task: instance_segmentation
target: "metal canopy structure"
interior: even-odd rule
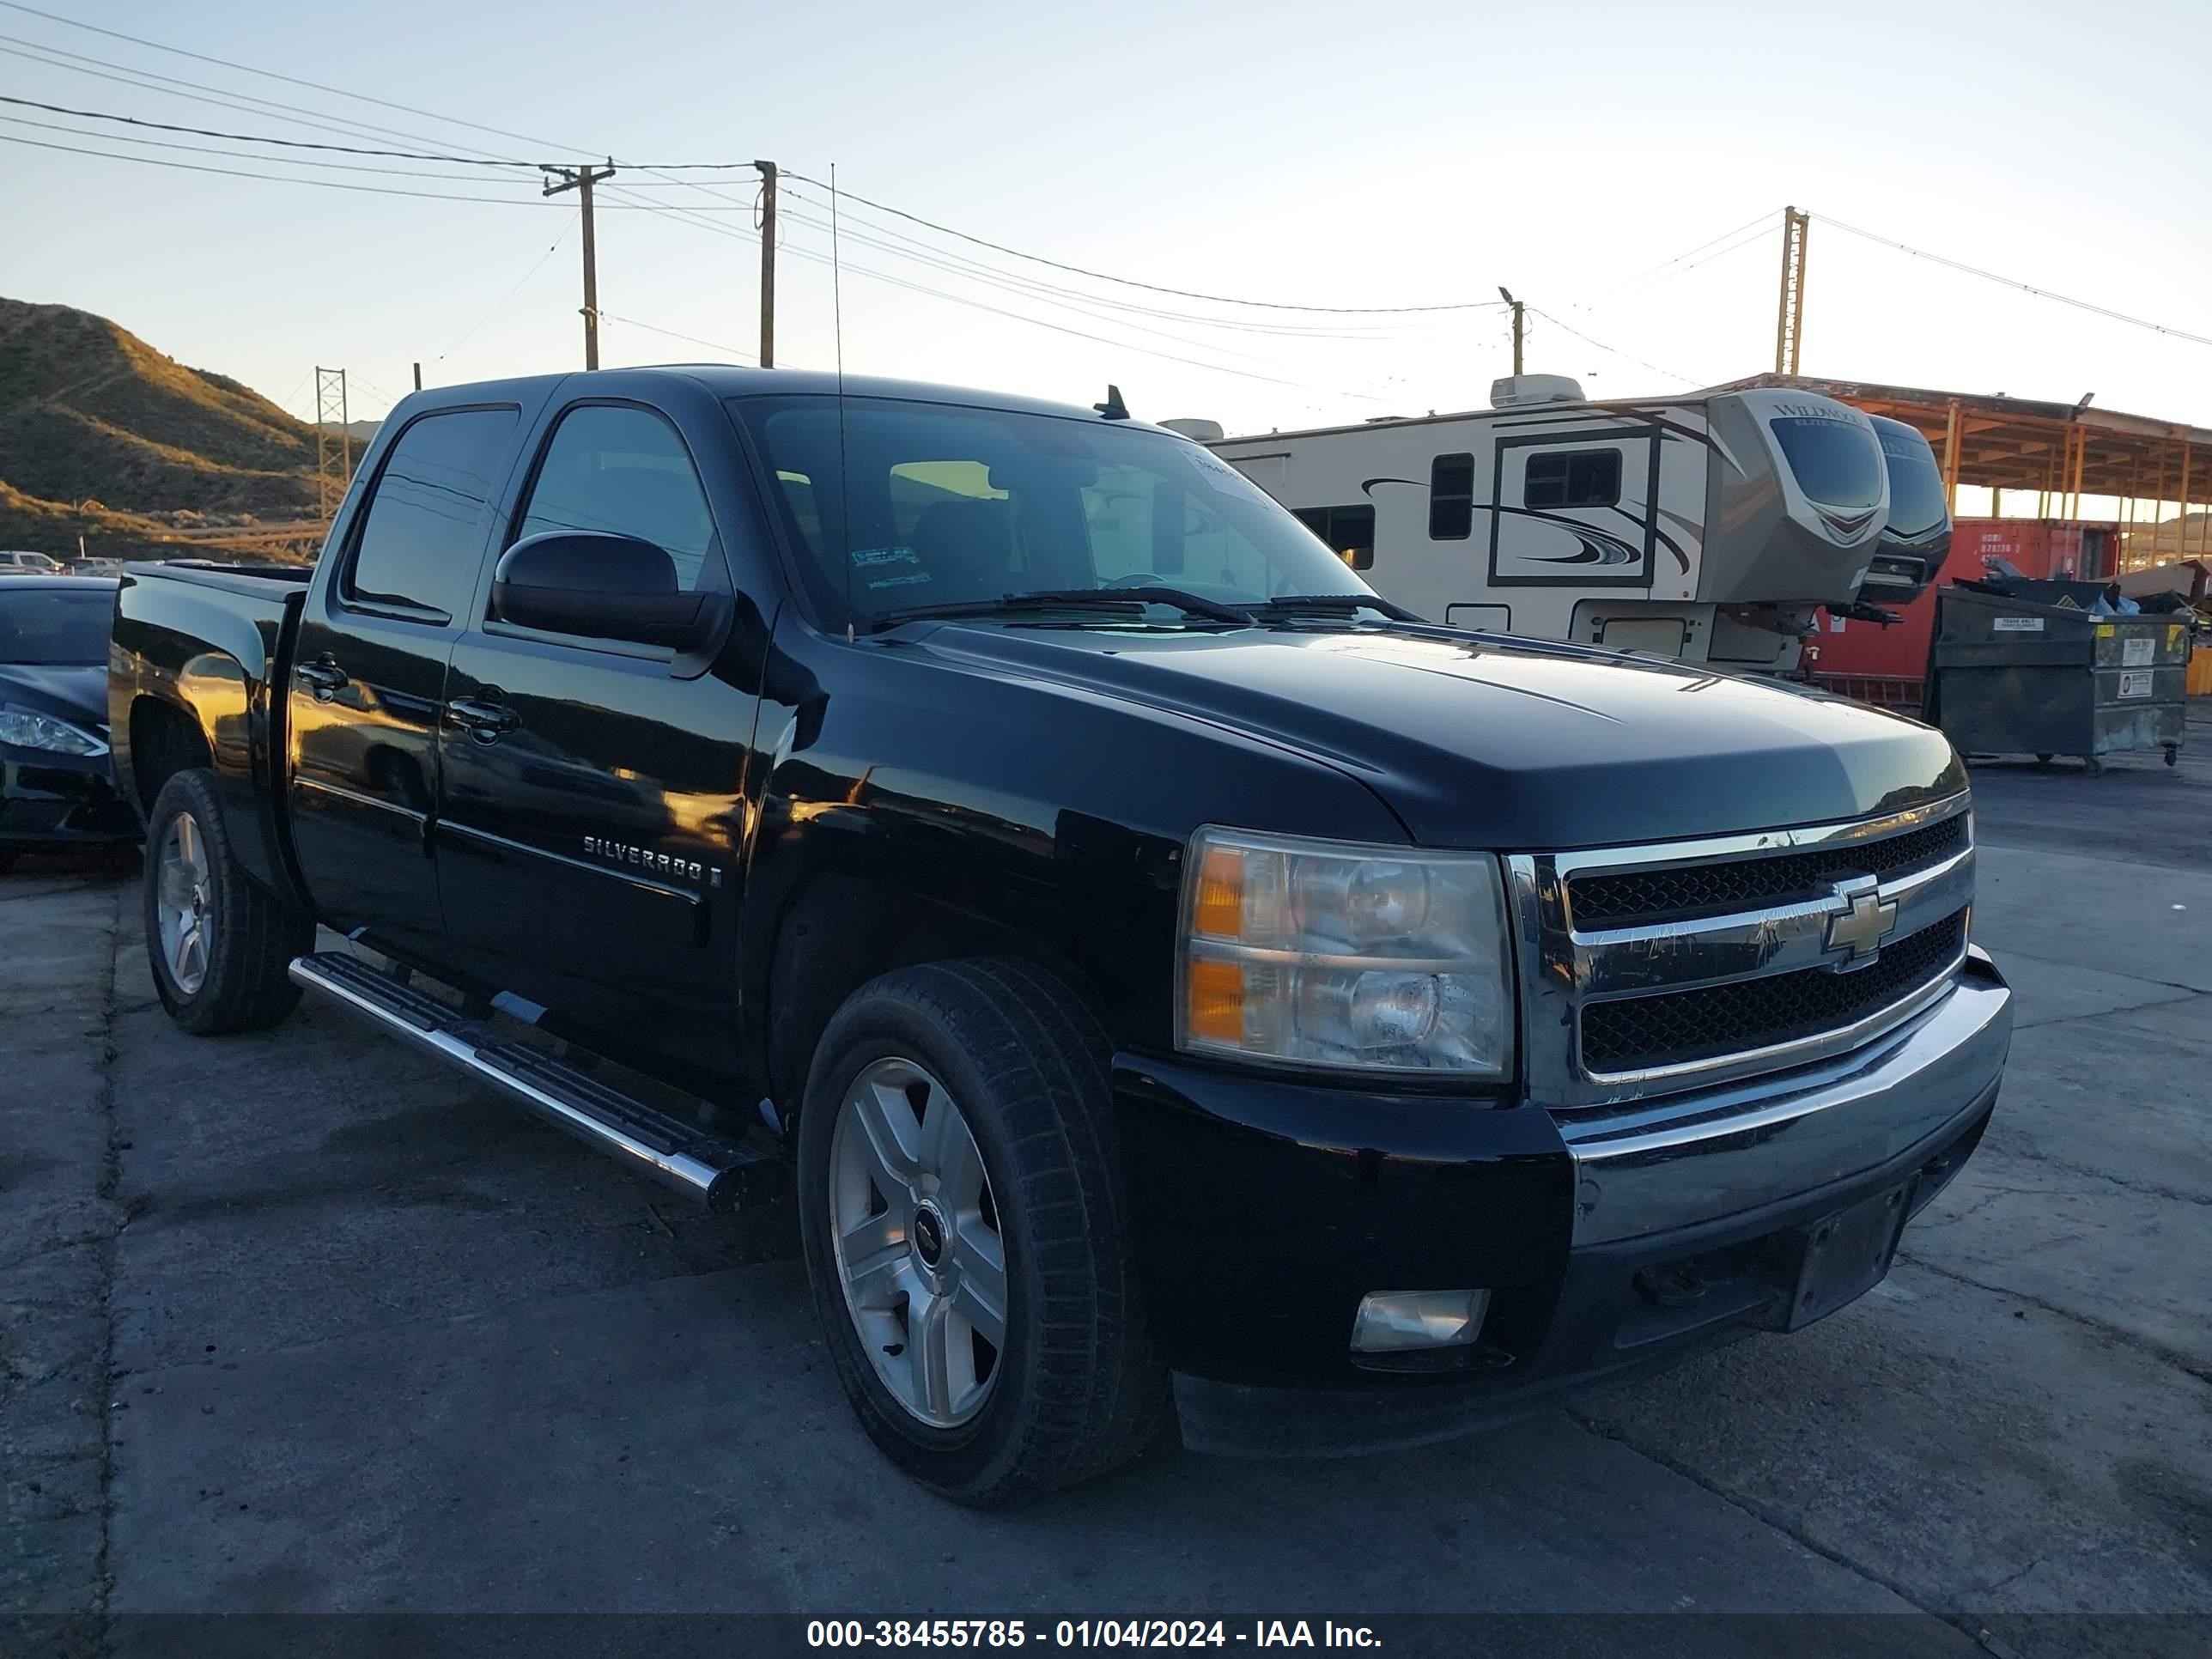
[[[2212,428],[2100,409],[2086,398],[2078,404],[1881,384],[1769,374],[1733,381],[1714,391],[1780,387],[1821,395],[1913,425],[1927,437],[1939,460],[1954,507],[1959,484],[2039,493],[2046,518],[2078,519],[2082,495],[2118,497],[2129,523],[2155,526],[2168,501],[2179,507],[2184,556],[2211,551],[2212,514],[2189,520],[2190,507],[2212,504]],[[2140,502],[2158,503],[2146,520],[2133,509]]]

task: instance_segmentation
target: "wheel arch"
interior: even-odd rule
[[[1095,1006],[1099,997],[1081,967],[1033,927],[969,909],[939,896],[916,893],[878,878],[825,872],[794,892],[775,925],[758,1018],[751,1021],[760,1073],[789,1134],[794,1127],[814,1049],[834,1013],[855,990],[884,974],[927,963],[981,956],[1011,957],[1035,963]]]

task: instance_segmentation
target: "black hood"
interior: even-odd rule
[[[104,665],[48,666],[0,663],[0,701],[60,719],[105,737],[107,730],[107,671]]]
[[[1752,678],[1711,674],[1676,663],[1417,630],[1255,629],[1179,633],[947,624],[932,630],[921,645],[948,665],[1062,684],[1247,729],[1336,765],[1370,785],[1424,845],[1542,850],[1724,834],[1848,819],[1948,796],[1966,787],[1966,773],[1945,738],[1927,726],[1823,694]]]

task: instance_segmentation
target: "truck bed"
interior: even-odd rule
[[[109,708],[117,786],[142,814],[152,807],[151,791],[140,789],[136,763],[141,745],[154,750],[149,779],[163,776],[178,763],[179,750],[215,771],[227,811],[227,829],[243,863],[258,880],[287,892],[279,824],[283,747],[282,726],[291,642],[313,571],[310,566],[188,561],[129,563],[118,593],[109,669]]]

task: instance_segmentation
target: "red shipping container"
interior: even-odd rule
[[[1994,572],[1994,561],[2002,558],[2027,578],[2038,579],[2096,580],[2109,576],[2115,562],[2120,527],[2117,522],[1972,518],[1955,520],[1949,553],[1935,582],[1910,605],[1894,609],[1903,620],[1891,626],[1820,614],[1819,639],[1807,643],[1810,672],[1823,682],[1833,678],[1921,680],[1924,675],[1933,629],[1936,586],[1958,580],[1980,580]]]

